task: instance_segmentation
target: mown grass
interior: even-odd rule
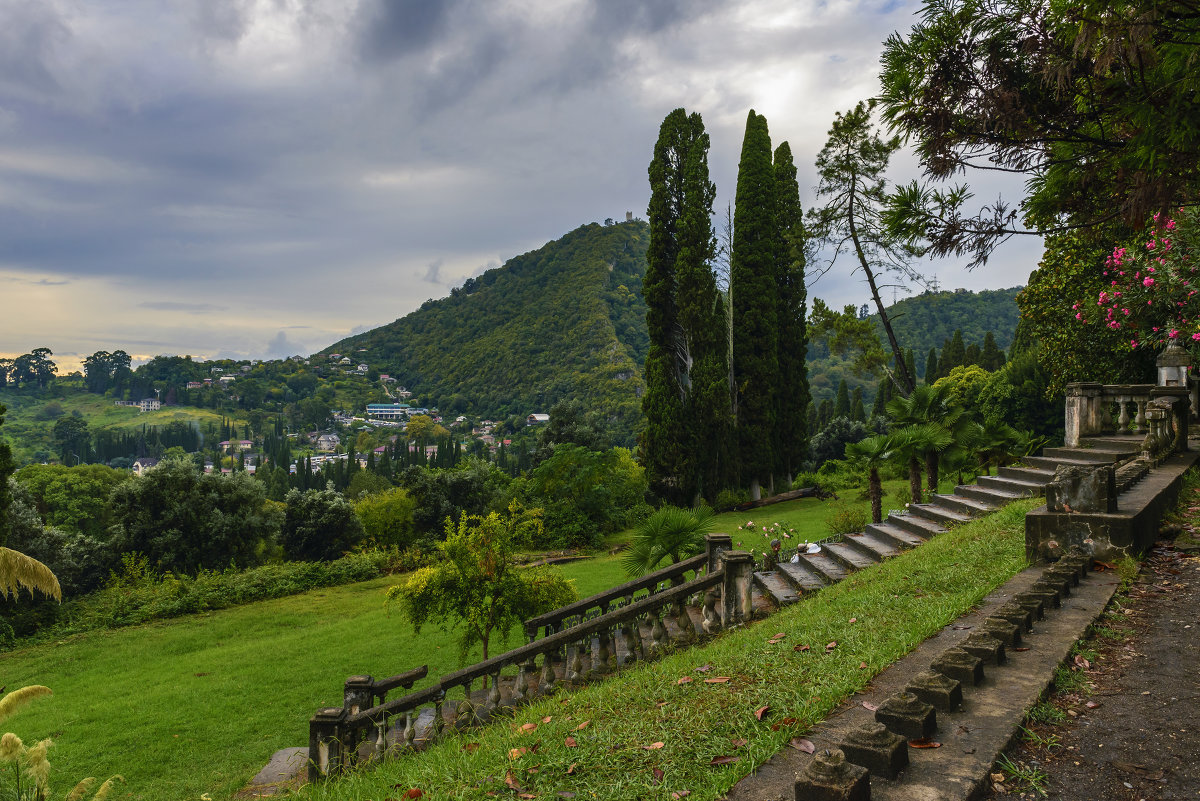
[[[638,665],[613,680],[537,703],[521,711],[513,721],[450,737],[419,755],[398,759],[344,778],[304,789],[302,797],[316,801],[358,801],[402,796],[413,787],[430,799],[512,796],[512,783],[539,798],[572,792],[576,798],[622,799],[664,798],[686,790],[693,801],[719,798],[737,781],[823,717],[877,673],[964,612],[1024,566],[1023,515],[1041,500],[1018,502],[988,518],[952,530],[916,550],[851,576],[845,581],[764,621],[724,635],[705,647],[677,653],[658,662]],[[713,765],[717,757],[736,757],[736,762]],[[777,645],[766,642],[778,632],[786,635]],[[709,684],[703,680],[728,676],[728,681]],[[533,732],[522,732],[524,723],[538,724]],[[513,759],[511,749],[531,749]],[[754,710],[769,707],[760,722]]]
[[[3,731],[12,731],[28,742],[51,736],[56,743],[51,753],[55,788],[70,787],[83,776],[123,774],[129,782],[114,797],[141,799],[198,799],[203,792],[219,800],[242,788],[277,749],[307,744],[307,721],[318,707],[341,704],[341,684],[348,675],[366,673],[381,677],[428,663],[429,683],[460,666],[454,637],[430,626],[418,638],[403,621],[383,608],[383,589],[398,580],[396,576],[152,624],[110,631],[99,631],[0,655],[0,683],[11,689],[30,684],[45,684],[55,692],[6,721]],[[583,596],[625,580],[615,559],[606,557],[561,566]],[[521,641],[515,631],[510,646]]]

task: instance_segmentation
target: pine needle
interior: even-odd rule
[[[12,549],[0,547],[0,596],[6,598],[17,595],[21,588],[27,589],[32,595],[35,590],[55,599],[61,601],[61,587],[55,575],[46,565],[35,559]]]
[[[0,700],[0,721],[6,720],[34,699],[52,694],[50,688],[40,685],[30,685],[11,692]]]

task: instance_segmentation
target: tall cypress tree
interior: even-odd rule
[[[925,369],[925,383],[930,386],[940,377],[938,373],[939,366],[938,365],[936,347],[931,347],[927,357]]]
[[[833,413],[834,417],[849,417],[851,409],[851,404],[848,386],[844,378],[839,383]]]
[[[850,413],[850,420],[861,422],[866,422],[866,415],[862,387],[856,387],[852,395]]]
[[[985,335],[980,358],[980,366],[989,371],[995,371],[1005,364],[1006,359],[1004,353],[998,348],[992,331],[988,331]]]
[[[945,343],[939,363],[939,370],[941,375],[948,375],[953,368],[964,365],[966,351],[963,336],[960,329],[956,329],[952,338]]]
[[[771,482],[776,461],[774,451],[776,382],[778,378],[778,308],[776,270],[780,257],[776,210],[776,187],[770,139],[766,119],[750,110],[739,165],[730,271],[733,290],[733,372],[736,391],[735,406],[738,456],[742,479],[748,482],[752,499],[760,499],[762,482]]]
[[[778,375],[775,411],[776,415],[774,440],[776,451],[776,470],[788,487],[807,454],[810,431],[806,423],[806,411],[811,401],[806,362],[807,338],[806,320],[807,314],[805,276],[806,235],[803,225],[803,208],[800,201],[796,170],[789,144],[783,141],[774,152],[777,228],[781,238],[776,276],[778,298],[777,317],[778,342],[777,347]]]
[[[647,388],[642,402],[646,423],[640,438],[643,462],[653,491],[676,504],[694,503],[701,493],[713,499],[724,483],[731,457],[728,445],[730,421],[725,309],[717,291],[711,265],[716,245],[711,223],[715,186],[709,181],[707,157],[709,141],[699,114],[676,109],[665,117],[648,171],[652,194],[648,211],[650,235],[643,292],[647,305],[647,326],[650,340],[645,369]]]

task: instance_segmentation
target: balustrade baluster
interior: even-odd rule
[[[637,635],[637,622],[635,618],[630,618],[620,626],[619,634],[625,653],[624,660],[620,663],[622,666],[636,662],[638,658],[638,646],[640,643],[640,639]]]
[[[611,633],[611,628],[606,627],[599,632],[597,639],[597,663],[596,668],[597,672],[603,674],[611,672],[615,659],[613,653],[613,639]]]
[[[519,664],[518,672],[511,697],[511,705],[515,707],[526,703],[529,699],[529,674],[533,672],[535,668],[533,661],[534,657],[530,655]]]
[[[703,629],[706,634],[711,636],[716,634],[721,629],[721,623],[719,614],[717,608],[718,597],[715,589],[710,589],[704,594],[703,609]]]
[[[384,754],[388,748],[387,739],[388,717],[386,713],[381,713],[375,723],[377,731],[374,747],[375,754],[378,756]]]
[[[1137,412],[1135,420],[1135,433],[1146,433],[1147,427],[1146,411],[1148,399],[1136,399]]]
[[[416,721],[420,715],[414,716],[414,710],[410,709],[405,712],[405,726],[403,734],[403,741],[407,749],[415,749],[416,729]]]
[[[657,609],[647,613],[651,623],[651,649],[653,656],[660,657],[665,651],[668,645],[668,634],[661,618],[661,609]]]
[[[485,707],[486,716],[490,717],[495,714],[501,705],[500,678],[500,672],[498,668],[495,673],[490,677],[490,685],[487,696]]]
[[[435,700],[435,710],[431,730],[427,735],[427,739],[432,740],[437,738],[441,734],[445,727],[445,720],[443,715],[444,693],[439,692]]]
[[[679,629],[679,635],[678,640],[681,644],[688,645],[694,642],[696,638],[696,634],[694,624],[687,606],[688,598],[681,598],[675,605],[675,621]]]
[[[582,650],[584,646],[584,640],[579,640],[572,645],[569,666],[567,673],[568,682],[573,686],[578,686],[583,683],[586,678],[582,656]]]
[[[1119,410],[1118,424],[1119,432],[1123,434],[1128,432],[1130,417],[1128,408],[1128,404],[1130,400],[1129,396],[1122,396],[1118,398]]]
[[[557,651],[544,653],[541,672],[539,679],[539,692],[542,697],[553,695],[557,690],[557,679],[554,668],[554,663],[557,657]]]

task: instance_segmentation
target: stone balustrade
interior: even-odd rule
[[[355,765],[364,753],[382,755],[390,750],[412,750],[437,737],[447,723],[443,708],[449,695],[457,696],[452,724],[456,729],[484,724],[505,711],[555,693],[562,684],[574,687],[599,679],[637,661],[657,658],[675,648],[686,647],[725,628],[739,626],[752,618],[751,575],[754,565],[751,554],[730,549],[729,535],[708,535],[708,552],[653,574],[531,620],[525,627],[531,642],[440,678],[437,684],[394,700],[386,700],[387,691],[425,676],[424,668],[377,682],[367,675],[347,679],[343,707],[320,709],[310,721],[309,781],[337,774]],[[402,715],[406,721],[388,742],[389,720]],[[689,607],[699,607],[698,622]],[[599,608],[600,614],[585,614]]]
[[[1159,386],[1152,384],[1129,384],[1107,385],[1085,382],[1075,382],[1066,385],[1065,428],[1065,447],[1080,447],[1085,438],[1115,434],[1145,434],[1149,432],[1151,403],[1159,399],[1172,399],[1172,429],[1176,434],[1176,450],[1186,450],[1186,432],[1192,416],[1196,415],[1194,393],[1186,386]]]

